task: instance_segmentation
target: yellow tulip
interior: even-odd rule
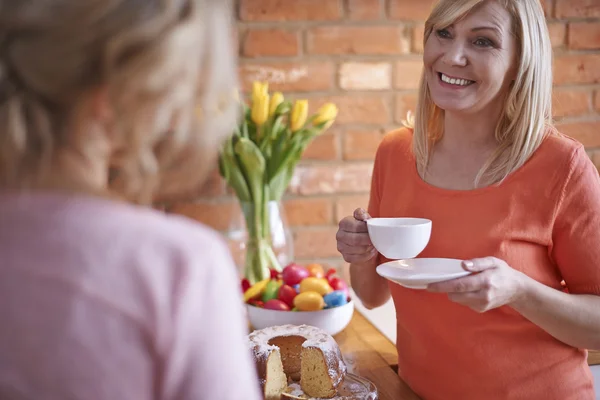
[[[269,116],[272,116],[275,112],[278,106],[284,101],[284,97],[282,93],[281,92],[277,92],[273,94],[273,95],[270,102]]]
[[[262,93],[257,95],[252,105],[251,113],[251,117],[255,124],[259,126],[264,124],[267,120],[269,115],[269,95]]]
[[[303,127],[306,122],[308,114],[308,100],[297,100],[294,104],[292,111],[291,119],[291,123],[290,125],[292,132],[298,131]]]
[[[256,82],[253,82],[252,101],[256,101],[257,97],[261,95],[268,95],[268,89],[269,85],[267,81],[263,83],[258,81],[254,81]]]
[[[324,129],[329,128],[336,118],[338,113],[338,109],[335,104],[331,103],[325,103],[319,110],[316,117],[313,121],[313,125],[319,125],[325,123]]]

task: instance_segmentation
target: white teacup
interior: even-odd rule
[[[375,248],[385,257],[389,259],[394,260],[413,258],[419,255],[425,248],[429,241],[431,233],[432,221],[428,219],[416,218],[372,218],[367,220],[367,225],[370,238]]]

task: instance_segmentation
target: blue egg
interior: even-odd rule
[[[341,306],[347,303],[347,299],[346,294],[345,292],[341,290],[337,290],[329,293],[324,296],[324,300],[327,307],[327,308],[331,308]]]
[[[300,284],[298,284],[291,286],[297,291],[295,292],[300,293]]]

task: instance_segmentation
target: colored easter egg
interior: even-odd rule
[[[283,269],[282,274],[282,278],[285,284],[292,286],[300,283],[303,279],[308,277],[309,273],[307,269],[297,264],[290,264]]]
[[[280,278],[280,272],[274,269],[270,269],[270,275],[271,279],[276,279]]]
[[[339,290],[343,291],[345,292],[347,297],[349,296],[349,292],[348,285],[340,278],[336,276],[334,276],[330,278],[328,282],[330,286],[334,291]]]
[[[294,306],[300,311],[315,311],[323,309],[325,305],[323,298],[319,293],[312,291],[307,291],[299,294],[295,297],[294,302]]]
[[[248,302],[250,299],[254,299],[257,298],[262,295],[262,293],[266,286],[270,280],[270,278],[268,278],[264,280],[256,283],[249,288],[244,294],[244,302]]]
[[[326,279],[322,278],[309,277],[305,279],[300,283],[300,293],[311,291],[316,292],[323,296],[329,293],[333,290],[329,284]]]
[[[277,299],[272,299],[266,302],[265,301],[264,308],[266,309],[282,311],[290,311],[290,307],[282,301]]]
[[[300,284],[295,284],[297,285],[293,285],[293,287],[296,291],[296,293],[300,293]]]
[[[337,273],[337,270],[335,268],[331,268],[329,269],[328,269],[325,275],[325,276],[328,280],[329,278]]]
[[[306,266],[306,268],[309,272],[310,276],[318,278],[323,278],[325,275],[323,267],[319,264],[314,263]]]
[[[241,282],[242,293],[244,293],[251,287],[250,283],[247,278],[246,280],[244,277]]]
[[[271,279],[267,284],[262,294],[262,301],[266,303],[267,302],[272,299],[276,299],[278,294],[279,289],[281,285],[281,282],[274,279]]]
[[[347,298],[346,293],[342,290],[338,290],[327,294],[324,297],[324,301],[327,307],[330,308],[341,306],[347,303]]]
[[[263,308],[265,303],[260,300],[252,299],[248,301],[248,305],[249,304],[256,307]]]
[[[293,307],[294,303],[294,299],[297,295],[297,291],[292,287],[288,285],[283,284],[279,289],[277,298],[285,303],[290,307]]]

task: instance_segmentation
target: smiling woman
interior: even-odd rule
[[[350,266],[353,290],[368,308],[379,307],[392,296],[396,310],[399,375],[424,399],[476,398],[489,400],[515,398],[576,400],[594,398],[593,384],[584,349],[600,347],[600,185],[597,171],[580,143],[557,132],[551,123],[552,53],[543,11],[539,0],[440,0],[424,26],[424,67],[414,125],[386,135],[376,154],[368,212],[360,209],[339,223],[338,248]],[[374,249],[365,222],[372,217],[388,218],[409,217],[432,220],[431,236],[426,248],[419,255],[425,265],[432,266],[438,258],[459,259],[468,276],[428,285],[426,290],[414,290],[387,281],[375,272],[378,265],[388,260]]]

